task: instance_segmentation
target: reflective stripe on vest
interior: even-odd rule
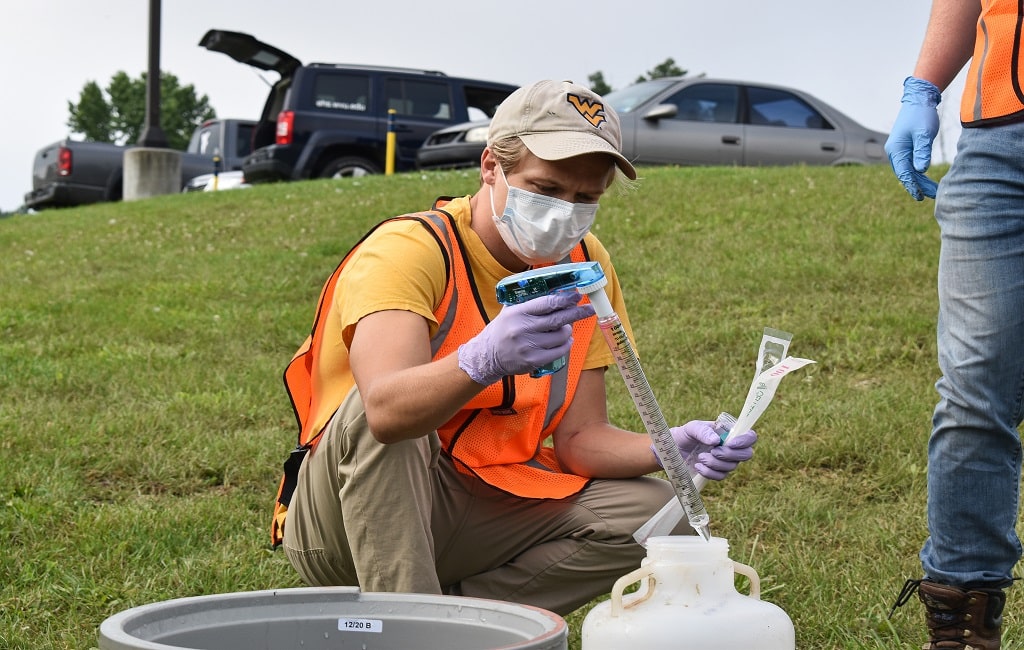
[[[1024,0],[981,0],[982,6],[977,28],[975,48],[969,69],[961,102],[960,118],[964,126],[977,126],[1014,119],[1024,116],[1024,80],[1022,66],[1021,40],[1024,21]]]
[[[588,318],[573,324],[573,345],[566,368],[556,373],[535,379],[526,375],[506,376],[477,395],[451,420],[440,427],[438,433],[446,453],[455,460],[458,470],[478,477],[492,486],[514,495],[530,498],[563,498],[581,491],[590,479],[563,472],[552,449],[544,444],[557,427],[573,399],[586,359],[596,319]],[[439,358],[456,351],[459,346],[477,334],[488,322],[470,275],[466,270],[463,251],[452,252],[453,266],[452,279],[462,296],[472,295],[474,299],[455,302],[456,325],[448,334],[434,358]],[[567,261],[581,262],[589,259],[582,244],[574,248]]]

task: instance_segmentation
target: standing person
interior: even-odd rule
[[[931,638],[926,648],[969,648],[985,650],[1000,648],[1002,611],[1013,568],[1022,555],[1016,531],[1022,448],[1017,428],[1021,422],[1024,387],[1024,100],[1020,2],[1007,0],[934,0],[924,42],[913,75],[905,80],[902,104],[886,146],[895,174],[915,199],[936,198],[935,215],[941,231],[938,283],[939,310],[937,336],[939,364],[942,374],[936,385],[939,394],[928,450],[928,537],[920,553],[925,578],[908,581],[896,603],[901,606],[916,589],[924,605]],[[955,160],[939,185],[925,176],[939,123],[936,107],[944,90],[970,58],[970,66],[961,105],[962,131]]]
[[[298,468],[296,483],[285,476],[274,523],[274,537],[305,582],[312,585],[358,585],[363,591],[441,593],[510,600],[566,614],[609,590],[615,579],[639,565],[645,552],[631,534],[675,494],[666,480],[645,476],[660,469],[647,436],[619,429],[608,421],[604,380],[614,358],[596,327],[593,306],[576,292],[554,294],[502,309],[494,293],[497,281],[535,265],[569,261],[598,260],[608,279],[607,296],[628,329],[622,291],[607,251],[590,231],[600,199],[619,174],[634,180],[636,171],[621,153],[618,116],[598,95],[570,82],[542,81],[514,92],[496,111],[481,159],[481,188],[472,196],[438,200],[431,211],[390,219],[373,229],[346,257],[324,289],[312,334],[285,373],[308,453],[297,451],[287,465]],[[700,455],[697,472],[719,481],[752,455],[756,434],[748,431],[723,446],[708,421],[693,420],[671,431],[684,454],[700,442],[720,445]],[[526,374],[567,354],[570,361],[561,371],[535,380]],[[677,532],[693,532],[682,522]]]

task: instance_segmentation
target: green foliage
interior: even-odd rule
[[[112,120],[110,124],[113,141],[119,144],[137,143],[145,122],[147,96],[146,91],[146,80],[148,75],[144,72],[138,79],[133,79],[120,70],[112,78],[107,88],[110,101]],[[164,125],[165,101],[163,97],[163,82],[161,88],[161,129]],[[168,122],[165,134],[173,132],[173,129]]]
[[[114,109],[106,99],[103,91],[95,81],[88,81],[82,89],[78,103],[68,102],[69,115],[68,126],[75,132],[82,134],[87,141],[114,142],[114,137],[111,130],[114,120],[113,113]]]
[[[634,83],[637,83],[657,78],[673,76],[685,76],[689,71],[680,68],[676,65],[674,59],[668,58],[656,66],[645,75],[638,76]],[[602,71],[596,71],[588,76],[589,88],[594,92],[600,95],[605,95],[614,89],[606,82]]]
[[[279,377],[310,325],[321,284],[347,250],[376,220],[429,206],[435,195],[471,193],[479,182],[473,172],[434,172],[293,183],[226,192],[176,195],[126,203],[110,203],[0,220],[0,296],[0,540],[0,648],[91,648],[101,620],[132,606],[183,596],[301,586],[283,554],[267,549],[270,510],[282,462],[295,440],[294,418]],[[799,650],[918,649],[924,640],[923,612],[916,600],[886,618],[904,579],[921,574],[916,554],[926,534],[926,447],[935,392],[935,276],[939,241],[929,202],[912,202],[886,165],[832,168],[642,168],[639,190],[604,198],[594,231],[613,254],[646,374],[670,423],[741,408],[764,326],[793,332],[791,354],[818,362],[787,377],[757,427],[760,438],[755,458],[724,483],[710,483],[703,492],[714,535],[728,539],[732,559],[755,567],[761,578],[762,598],[783,608],[795,622]],[[643,427],[616,371],[607,378],[612,420],[640,431]],[[1006,650],[1024,645],[1024,599],[1012,589],[1004,617]],[[575,650],[586,607],[568,617]]]
[[[688,71],[677,66],[673,58],[668,58],[656,66],[651,70],[648,71],[646,76],[642,75],[638,76],[635,83],[659,78],[677,76],[685,76]]]
[[[600,70],[589,75],[588,80],[590,89],[595,93],[599,95],[604,95],[612,91],[612,87],[605,81],[603,74]]]
[[[68,125],[73,132],[81,134],[88,140],[121,144],[133,144],[139,141],[146,118],[146,85],[147,73],[143,72],[138,78],[132,78],[123,71],[118,71],[103,91],[94,80],[84,84],[78,103],[68,101],[69,116]],[[163,71],[160,86],[160,125],[171,148],[181,150],[186,149],[193,130],[203,122],[217,116],[206,95],[198,96],[192,84],[182,85],[175,75]]]

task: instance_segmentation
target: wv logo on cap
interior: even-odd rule
[[[584,98],[576,94],[569,93],[567,96],[567,102],[571,105],[588,121],[595,127],[599,129],[606,120],[603,103],[594,101]]]

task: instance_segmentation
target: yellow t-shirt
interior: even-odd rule
[[[439,244],[423,225],[413,220],[398,220],[382,224],[360,245],[339,275],[325,324],[324,348],[321,352],[320,363],[335,366],[336,372],[329,372],[330,376],[346,378],[345,394],[353,383],[348,365],[348,350],[360,319],[378,311],[400,309],[418,314],[428,321],[431,336],[435,335],[438,325],[433,312],[444,296],[446,276],[444,258]],[[503,306],[497,300],[495,289],[498,282],[513,273],[495,261],[471,226],[470,197],[452,199],[443,209],[453,216],[479,295],[489,318],[493,319]],[[631,341],[633,337],[617,277],[608,252],[593,234],[588,234],[583,241],[591,259],[600,263],[608,281],[605,291]],[[584,369],[615,365],[615,359],[599,330],[594,328]]]

